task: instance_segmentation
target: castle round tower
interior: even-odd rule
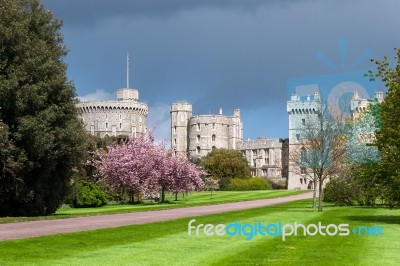
[[[92,101],[80,102],[76,104],[79,114],[84,124],[86,131],[92,134],[100,137],[121,135],[134,136],[138,133],[143,133],[147,131],[147,122],[148,108],[146,104],[139,102],[139,94],[136,89],[124,88],[117,91],[117,101]]]

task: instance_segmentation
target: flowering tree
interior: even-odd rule
[[[107,152],[99,150],[96,154],[97,159],[89,163],[97,168],[99,180],[107,184],[112,188],[122,188],[130,191],[130,199],[133,203],[135,195],[142,195],[146,197],[155,197],[161,194],[161,202],[165,202],[165,193],[168,191],[175,193],[187,193],[196,190],[202,189],[203,185],[201,178],[201,170],[191,163],[186,158],[180,157],[172,157],[170,153],[163,144],[158,145],[154,143],[154,136],[151,133],[147,134],[142,134],[119,145],[107,147]]]
[[[157,191],[158,185],[157,187],[156,177],[159,169],[154,166],[158,162],[157,153],[157,148],[154,144],[154,137],[150,134],[149,135],[141,134],[135,138],[131,138],[121,145],[109,146],[107,148],[107,152],[101,150],[96,153],[97,158],[90,163],[97,168],[99,180],[107,184],[112,188],[120,188],[128,190],[130,193],[130,199],[133,203],[135,195],[155,196],[154,195]]]
[[[171,175],[173,182],[169,190],[171,192],[175,194],[175,200],[177,200],[178,193],[188,193],[197,190],[202,190],[204,186],[204,183],[200,175],[204,174],[202,170],[194,164],[189,161],[186,157],[181,156],[171,157],[172,161],[171,170]]]

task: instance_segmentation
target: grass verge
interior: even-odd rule
[[[392,210],[379,208],[326,206],[324,212],[319,213],[310,208],[310,199],[291,203],[254,209],[197,217],[195,223],[227,224],[235,222],[255,224],[260,220],[263,224],[272,223],[301,223],[306,225],[320,222],[325,225],[347,223],[351,229],[361,226],[375,226],[380,225],[383,229],[383,236],[359,235],[351,233],[347,236],[302,236],[288,236],[284,242],[281,237],[263,236],[258,235],[247,241],[245,236],[207,236],[202,233],[198,236],[188,236],[187,226],[191,218],[148,224],[48,236],[26,239],[0,242],[0,265],[396,265],[400,260],[400,241],[400,210]]]

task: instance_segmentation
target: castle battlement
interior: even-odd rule
[[[85,127],[86,131],[101,137],[123,135],[135,135],[138,133],[146,132],[147,128],[146,122],[148,114],[148,108],[147,104],[141,103],[138,100],[139,95],[136,89],[123,88],[117,91],[117,100],[111,101],[90,101],[80,102],[76,104],[76,107]]]

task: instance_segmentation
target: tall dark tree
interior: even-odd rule
[[[74,104],[75,90],[71,82],[66,79],[66,65],[63,61],[63,57],[67,54],[67,50],[63,43],[63,37],[60,31],[61,21],[54,19],[52,13],[48,11],[36,0],[0,0],[0,117],[8,130],[3,130],[3,137],[1,145],[8,146],[14,157],[13,161],[18,163],[15,167],[15,171],[0,170],[0,215],[41,215],[53,213],[59,205],[67,189],[72,169],[81,161],[84,150],[84,139],[85,133],[81,124],[76,115],[76,110]]]
[[[201,158],[199,163],[208,174],[213,178],[220,180],[220,189],[227,189],[230,179],[235,178],[251,178],[251,171],[246,158],[242,155],[240,151],[235,150],[217,149],[213,149],[209,154],[202,158]]]
[[[390,206],[400,206],[400,121],[400,49],[396,49],[397,57],[396,68],[391,68],[388,60],[385,56],[382,61],[377,61],[373,60],[377,65],[378,70],[375,76],[381,77],[387,88],[388,88],[387,95],[380,107],[381,117],[381,128],[377,133],[376,137],[377,141],[377,145],[380,152],[381,158],[380,165],[382,182],[386,188],[386,194],[387,200]]]

